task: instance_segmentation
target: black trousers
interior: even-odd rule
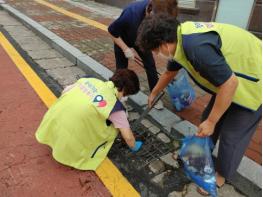
[[[152,54],[149,50],[149,52],[142,52],[137,48],[136,47],[134,48],[142,60],[144,67],[145,70],[147,75],[148,83],[150,91],[154,88],[158,81],[158,77],[154,59]],[[127,68],[128,66],[128,60],[125,56],[124,52],[122,51],[120,47],[118,47],[115,43],[114,48],[116,63],[116,68],[118,69]]]
[[[217,172],[225,178],[230,180],[236,172],[238,167],[247,148],[251,139],[257,128],[258,123],[261,119],[262,113],[262,106],[256,111],[251,111],[241,107],[235,104],[231,104],[231,105],[216,125],[214,133],[211,137],[215,145],[217,140],[220,139],[219,146],[218,155],[216,161],[215,167]],[[202,116],[202,121],[206,120],[210,113],[214,104],[215,100],[215,95],[210,101]]]

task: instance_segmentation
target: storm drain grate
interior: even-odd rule
[[[175,151],[175,147],[172,142],[167,144],[158,139],[158,138],[142,125],[134,132],[136,139],[144,142],[141,150],[135,153],[131,152],[131,151],[121,137],[117,138],[108,156],[129,181],[136,189],[142,197],[167,197],[170,192],[177,191],[183,191],[185,185],[189,183],[189,180],[187,179],[182,171],[182,168],[175,168],[164,162],[164,169],[157,173],[153,172],[148,165],[156,160],[160,160],[160,156],[161,157],[167,154]],[[165,176],[160,175],[164,172]]]
[[[121,137],[117,138],[114,144],[111,152],[112,152],[113,155],[115,151],[117,153],[115,154],[120,154],[133,162],[136,162],[136,168],[139,169],[143,168],[155,160],[160,158],[162,156],[167,154],[172,151],[174,151],[174,147],[170,144],[166,144],[158,139],[146,129],[141,127],[139,131],[134,131],[137,140],[139,140],[143,141],[143,145],[141,150],[136,153],[131,152],[131,151],[125,143],[123,139]]]

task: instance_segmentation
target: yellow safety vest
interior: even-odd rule
[[[117,100],[116,96],[117,90],[112,82],[106,82],[93,78],[83,78],[76,82],[76,86],[66,93],[61,96],[45,115],[36,133],[36,137],[39,142],[51,146],[53,157],[60,163],[82,170],[95,170],[105,158],[113,143],[117,135],[117,130],[111,125],[107,126],[106,122]]]
[[[252,34],[242,29],[232,25],[216,23],[194,22],[186,22],[181,24],[177,31],[177,40],[178,38],[176,53],[175,51],[174,59],[179,63],[189,72],[199,85],[209,90],[214,93],[218,93],[218,87],[216,87],[198,73],[187,59],[184,52],[182,36],[198,33],[204,33],[212,31],[217,32],[221,39],[222,44],[221,51],[224,56],[226,61],[239,80],[239,85],[233,98],[233,102],[239,105],[254,111],[258,109],[262,102],[262,87],[261,83],[262,75],[262,45],[260,40]]]

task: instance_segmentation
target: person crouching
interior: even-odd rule
[[[131,129],[126,115],[125,110],[120,101],[122,97],[135,94],[139,91],[139,81],[137,76],[133,71],[126,69],[119,69],[107,82],[94,78],[81,78],[74,84],[66,88],[63,92],[61,96],[46,113],[39,127],[36,132],[36,138],[39,143],[51,146],[53,158],[60,163],[82,170],[96,170],[106,157],[117,135],[119,130],[125,141],[132,151],[138,151],[142,145],[142,141],[136,141]]]

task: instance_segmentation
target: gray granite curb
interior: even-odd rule
[[[84,71],[88,73],[92,72],[96,74],[100,78],[106,80],[114,74],[108,69],[90,57],[84,54],[79,50],[61,38],[38,23],[7,4],[0,2],[0,8],[4,9],[11,15],[17,19],[39,36],[39,37],[45,41],[69,60],[80,68]],[[194,133],[198,130],[196,126],[187,121],[183,121],[176,115],[170,111],[166,108],[163,110],[157,110],[153,109],[149,114],[149,118],[163,128],[167,134],[173,133],[177,136],[182,136],[186,135],[190,133]],[[258,187],[262,188],[262,167],[250,159],[245,156],[244,157],[238,170],[239,174],[258,186]],[[140,91],[137,95],[130,97],[130,99],[137,111],[142,112],[147,104],[147,95]]]

